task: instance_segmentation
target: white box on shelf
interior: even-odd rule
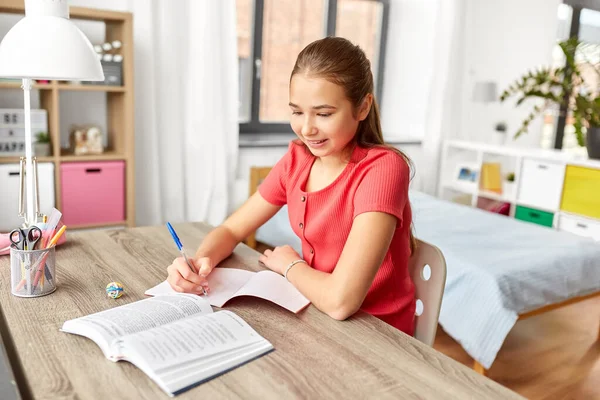
[[[521,175],[517,200],[519,204],[547,211],[554,212],[558,211],[560,205],[565,169],[564,163],[526,158],[523,162],[521,170]]]
[[[0,197],[0,232],[8,232],[23,224],[23,219],[18,216],[19,206],[19,182],[20,184],[19,164],[5,164],[0,166],[0,188],[2,188],[2,194]],[[38,174],[40,205],[40,211],[48,215],[55,205],[54,163],[38,163]]]
[[[556,219],[556,226],[558,230],[568,232],[582,236],[591,238],[597,241],[600,241],[600,221],[581,217],[565,213],[559,213]]]

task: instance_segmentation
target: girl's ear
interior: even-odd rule
[[[371,109],[373,101],[373,95],[370,93],[365,96],[365,97],[360,107],[358,115],[358,121],[362,121],[366,119]]]

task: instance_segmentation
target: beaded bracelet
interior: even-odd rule
[[[284,277],[289,281],[287,277],[287,275],[290,269],[295,265],[299,263],[306,263],[306,261],[301,259],[299,260],[294,261],[288,265],[284,274]]]

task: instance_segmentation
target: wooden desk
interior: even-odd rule
[[[134,366],[125,362],[113,363],[105,358],[96,344],[85,338],[58,331],[64,321],[141,299],[145,290],[165,279],[167,266],[178,253],[166,227],[146,227],[122,230],[87,232],[68,234],[68,242],[57,250],[57,291],[45,297],[30,299],[14,297],[10,294],[9,257],[0,257],[0,303],[2,314],[0,328],[22,398],[135,399],[169,398],[147,376]],[[299,398],[425,398],[448,399],[483,398],[520,398],[516,394],[367,314],[361,313],[344,322],[335,321],[311,305],[297,316],[266,301],[252,298],[237,298],[225,306],[239,315],[275,346],[275,351],[176,397],[181,399],[202,398],[211,399],[248,397],[264,399]],[[241,244],[223,266],[259,270],[257,252]],[[210,228],[202,224],[185,224],[174,227],[190,250],[197,245]],[[105,296],[105,285],[112,281],[120,281],[125,286],[125,295],[116,301]]]

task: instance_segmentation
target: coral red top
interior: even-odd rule
[[[301,240],[304,260],[313,268],[328,273],[334,270],[348,237],[355,217],[362,213],[374,211],[389,213],[397,218],[397,226],[390,246],[361,307],[363,311],[375,316],[408,334],[413,335],[415,306],[415,288],[409,273],[411,210],[408,200],[409,166],[403,158],[390,149],[354,147],[350,162],[336,180],[323,189],[306,193],[305,188],[312,165],[316,159],[303,144],[291,142],[286,154],[273,168],[259,187],[259,192],[269,203],[279,206],[288,205],[289,218],[293,231]]]

